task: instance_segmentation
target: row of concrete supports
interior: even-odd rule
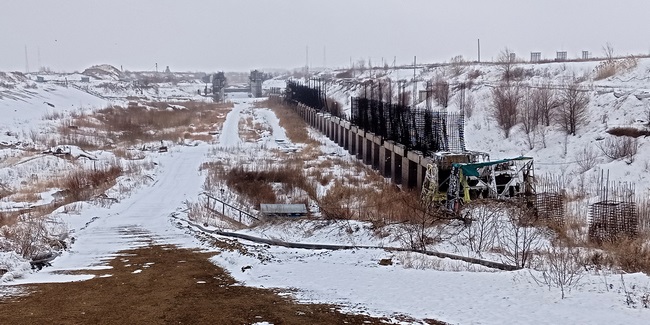
[[[385,177],[390,178],[393,183],[413,189],[421,190],[422,185],[426,172],[427,165],[432,162],[430,158],[425,157],[418,151],[409,151],[402,145],[365,131],[345,120],[331,115],[317,112],[314,108],[299,104],[295,109],[306,122],[363,162],[377,170]]]

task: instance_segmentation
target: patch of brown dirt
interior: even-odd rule
[[[335,306],[320,304],[299,304],[270,290],[241,286],[222,269],[207,260],[212,254],[165,246],[152,246],[124,252],[109,263],[114,269],[82,272],[100,275],[112,274],[110,277],[96,277],[87,281],[64,283],[27,285],[23,288],[32,294],[0,300],[0,324],[250,324],[264,321],[274,324],[382,324],[385,320],[361,315],[350,315],[339,312]]]

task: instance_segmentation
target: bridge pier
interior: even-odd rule
[[[402,145],[389,140],[385,140],[380,136],[365,131],[347,121],[335,116],[319,112],[314,109],[300,104],[297,108],[299,115],[304,118],[307,123],[336,143],[365,164],[379,171],[382,176],[390,178],[392,182],[405,188],[416,189],[421,189],[426,173],[427,164],[431,163],[431,159],[422,155],[420,151],[409,151]]]
[[[364,160],[364,156],[365,150],[364,152],[365,146],[365,131],[361,129],[357,129],[357,135],[355,139],[357,147],[356,158],[363,161]]]

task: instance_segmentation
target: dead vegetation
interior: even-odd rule
[[[70,173],[61,180],[61,187],[65,189],[66,201],[84,201],[96,195],[114,185],[117,177],[121,175],[123,171],[121,166],[114,164],[102,169],[86,170],[77,170]]]
[[[59,127],[60,139],[53,142],[45,139],[38,139],[52,145],[57,142],[74,145],[87,149],[98,149],[109,148],[117,144],[132,145],[150,142],[163,141],[181,142],[185,139],[194,140],[209,141],[213,138],[209,133],[215,131],[223,122],[227,113],[231,108],[233,104],[222,104],[198,102],[168,103],[155,102],[146,104],[146,106],[133,106],[125,107],[113,106],[96,111],[91,114],[75,114],[71,120],[64,120]]]
[[[82,272],[99,275],[91,280],[66,283],[33,284],[22,287],[31,295],[3,299],[0,305],[0,324],[38,324],[51,323],[54,316],[59,324],[248,324],[263,322],[278,324],[386,324],[388,320],[366,316],[341,313],[338,306],[322,304],[300,304],[274,290],[254,288],[240,285],[222,269],[209,261],[209,254],[168,246],[153,246],[122,252],[123,256],[119,256],[108,262],[111,272],[86,270]],[[443,324],[431,320],[429,324]],[[123,257],[128,255],[128,264]],[[135,274],[136,268],[142,272]]]
[[[633,56],[621,59],[615,59],[611,56],[608,55],[608,59],[600,63],[595,69],[595,75],[594,80],[600,80],[608,78],[620,73],[624,73],[633,69],[637,66],[638,62],[637,58]]]
[[[232,105],[195,102],[179,103],[150,103],[145,106],[109,107],[88,114],[81,111],[74,112],[59,125],[59,136],[53,136],[45,132],[31,131],[29,136],[33,142],[41,145],[52,146],[59,144],[75,145],[87,150],[98,149],[115,149],[116,160],[85,167],[69,158],[70,165],[62,170],[57,167],[47,172],[49,176],[40,178],[34,173],[31,178],[26,177],[18,188],[0,187],[0,196],[7,197],[13,202],[20,203],[15,208],[0,212],[0,226],[4,226],[3,231],[7,241],[22,247],[21,242],[29,242],[38,243],[42,232],[39,227],[29,226],[35,223],[44,222],[51,213],[58,208],[75,202],[92,200],[103,206],[114,203],[119,199],[106,196],[106,191],[116,185],[117,178],[126,173],[135,177],[127,184],[120,184],[114,189],[118,196],[129,191],[143,182],[145,170],[153,168],[150,161],[144,160],[145,154],[140,150],[129,150],[125,147],[166,140],[179,142],[189,140],[211,141],[213,132],[219,129]],[[38,203],[43,194],[52,189],[61,189],[54,193],[52,202]],[[5,160],[6,164],[18,163],[21,157],[12,157],[11,161]],[[62,115],[49,114],[46,118],[59,119],[66,117]],[[126,159],[123,163],[119,162],[120,158]],[[46,168],[51,167],[49,160]],[[32,250],[22,249],[25,253]],[[46,249],[42,247],[34,249]]]
[[[614,127],[607,130],[607,133],[614,136],[621,137],[623,136],[637,138],[642,136],[646,137],[650,134],[650,130],[631,127]]]
[[[304,120],[292,109],[283,104],[281,101],[275,100],[269,100],[257,103],[258,107],[269,107],[276,115],[278,117],[280,126],[284,128],[288,137],[292,142],[304,144],[306,146],[300,151],[301,159],[304,160],[312,160],[317,158],[320,153],[320,143],[309,135],[308,126]]]

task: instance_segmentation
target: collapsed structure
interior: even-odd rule
[[[478,198],[505,198],[535,195],[533,158],[521,157],[490,161],[488,153],[469,151],[465,148],[464,133],[464,114],[427,108],[413,108],[400,101],[394,103],[381,100],[383,96],[379,92],[378,99],[363,97],[352,97],[350,118],[341,113],[336,106],[329,102],[320,81],[311,79],[307,85],[292,81],[287,82],[285,99],[296,104],[303,105],[301,115],[324,129],[326,134],[331,134],[353,154],[379,170],[384,175],[390,177],[395,183],[419,189],[424,205],[439,204],[456,214],[462,204]],[[323,117],[314,118],[313,113],[304,113],[304,107],[310,107]],[[352,133],[352,140],[348,140],[348,132]]]

